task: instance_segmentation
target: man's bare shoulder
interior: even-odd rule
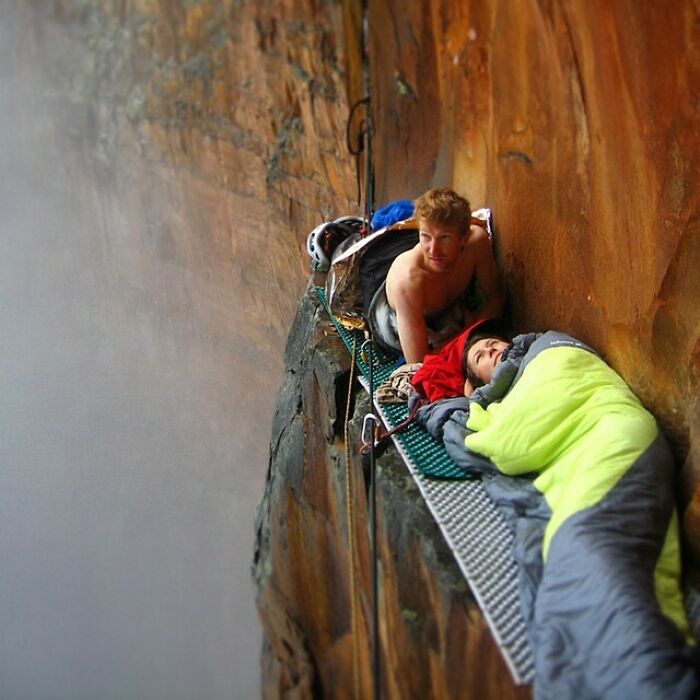
[[[419,247],[415,246],[397,256],[390,267],[387,277],[387,282],[397,282],[416,283],[423,275],[425,271],[423,266]]]
[[[471,225],[468,233],[466,237],[466,248],[481,249],[490,244],[490,240],[488,234],[485,229],[477,225]]]
[[[392,264],[387,275],[386,286],[387,298],[390,305],[395,308],[395,301],[400,297],[420,295],[425,283],[426,273],[422,265],[419,247],[417,246],[399,254]]]

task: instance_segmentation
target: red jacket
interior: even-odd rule
[[[464,395],[464,386],[466,378],[462,369],[462,359],[464,348],[468,338],[474,330],[488,319],[481,319],[474,323],[446,344],[438,354],[427,354],[424,359],[422,367],[413,375],[411,382],[418,392],[424,396],[431,402],[446,398]]]

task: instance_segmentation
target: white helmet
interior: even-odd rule
[[[325,270],[330,267],[332,253],[339,244],[355,234],[359,234],[364,224],[363,219],[353,216],[345,216],[332,221],[321,224],[312,230],[307,239],[307,252],[318,269]]]

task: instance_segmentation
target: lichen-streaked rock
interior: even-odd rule
[[[346,446],[349,450],[354,531],[354,565],[357,576],[360,696],[369,697],[371,690],[370,646],[371,574],[366,484],[358,452],[361,421],[369,406],[365,394],[353,386],[348,445],[344,440],[343,424],[350,368],[348,355],[310,290],[301,303],[286,351],[287,371],[275,414],[267,487],[258,514],[254,575],[258,589],[258,604],[265,632],[263,659],[265,697],[353,696],[353,652],[350,595],[351,590],[346,489]],[[529,697],[528,689],[514,687],[507,668],[457,566],[403,462],[392,448],[379,459],[377,498],[382,685],[387,697],[504,698]]]

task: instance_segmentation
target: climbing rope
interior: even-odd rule
[[[374,169],[372,144],[373,126],[371,108],[369,35],[369,13],[368,0],[363,0],[362,46],[362,61],[364,85],[365,111],[366,126],[364,131],[365,143],[364,218],[369,231],[374,201]]]
[[[367,127],[367,121],[363,118],[359,124],[354,143],[351,134],[351,128],[355,114],[361,106],[368,110],[369,97],[363,97],[355,102],[350,110],[346,126],[346,144],[349,152],[355,159],[355,163],[357,194],[357,205],[361,206],[363,197],[362,188],[360,160],[360,155],[364,152],[365,134]]]
[[[373,132],[373,123],[371,113],[369,57],[369,17],[367,1],[363,5],[362,38],[362,61],[364,92],[364,96],[356,101],[350,110],[346,126],[346,142],[348,150],[355,160],[358,206],[362,206],[364,220],[367,232],[369,233],[374,203],[374,167],[372,142]],[[364,118],[360,121],[358,130],[355,136],[355,144],[351,136],[351,129],[354,117],[360,107],[364,107]],[[360,157],[364,152],[364,183],[361,183],[360,170]]]
[[[372,657],[373,699],[378,700],[380,696],[380,674],[378,593],[378,563],[376,513],[376,483],[375,440],[373,435],[369,447],[370,471],[370,496],[369,500],[370,518],[370,538],[372,567],[371,571],[372,593]],[[365,354],[365,348],[369,347],[366,353],[368,368],[368,389],[370,400],[370,410],[373,406],[374,392],[374,363],[371,348],[373,341],[370,337],[361,345],[361,352]],[[365,423],[371,422],[373,434],[377,432],[378,417],[371,412],[365,416]]]
[[[368,0],[363,0],[362,48],[362,63],[363,69],[366,124],[364,134],[365,155],[364,200],[364,220],[368,231],[370,230],[374,204],[374,166],[372,140],[373,136],[373,125],[371,107],[369,33],[369,11]],[[374,700],[379,700],[381,691],[380,682],[379,616],[378,605],[378,563],[376,513],[376,472],[374,439],[370,451],[370,531],[372,566],[372,661],[373,695]],[[374,397],[373,360],[371,349],[372,341],[371,339],[362,344],[369,346],[369,385],[370,411],[373,407]],[[370,413],[375,431],[378,423],[377,417]]]
[[[356,359],[356,339],[353,337],[349,383],[345,410],[344,433],[346,478],[346,514],[348,537],[348,554],[350,578],[351,629],[353,651],[353,678],[354,698],[358,700],[360,696],[359,655],[359,645],[357,615],[357,588],[355,560],[353,490],[352,467],[350,458],[349,425],[350,408],[353,391],[353,384]]]
[[[370,231],[374,200],[374,176],[372,152],[372,134],[373,128],[370,106],[369,44],[368,5],[366,0],[363,3],[362,45],[362,58],[364,85],[364,97],[356,102],[350,110],[346,127],[346,140],[349,151],[355,158],[358,193],[358,206],[362,203],[365,234]],[[359,644],[357,608],[357,576],[355,564],[355,542],[352,470],[350,456],[349,427],[350,409],[356,361],[356,338],[353,333],[350,374],[345,412],[344,436],[346,471],[346,510],[348,537],[348,552],[350,576],[351,616],[351,630],[353,649],[353,678],[354,696],[356,700],[360,698]],[[378,589],[376,534],[376,487],[373,439],[372,440],[370,467],[370,530],[372,565],[372,660],[373,698],[379,700],[380,689],[379,674]],[[351,125],[356,112],[360,106],[364,107],[364,118],[360,123],[354,146],[351,137]],[[360,156],[364,152],[364,183],[360,182]],[[372,363],[370,358],[370,402],[373,397]],[[371,412],[364,420],[373,419],[373,430],[379,421]]]

